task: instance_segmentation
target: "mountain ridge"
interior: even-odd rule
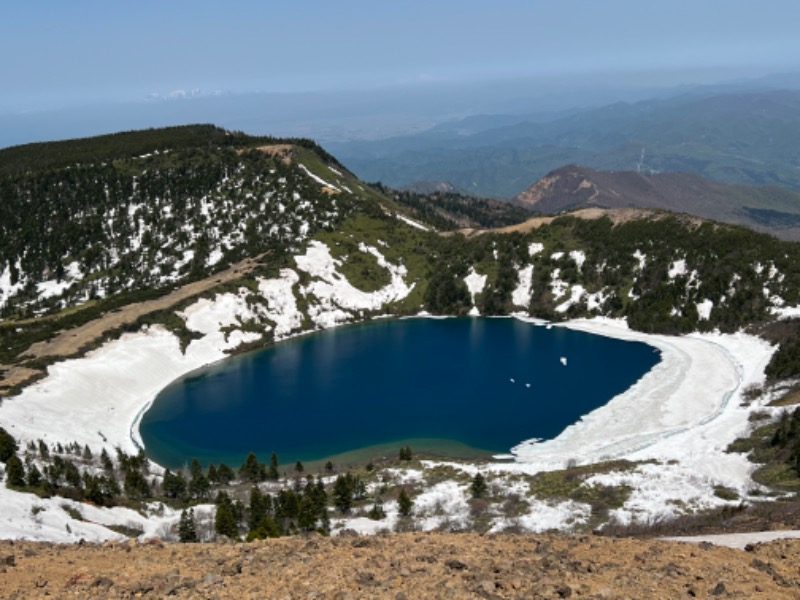
[[[637,170],[659,172],[694,172],[711,179],[732,183],[773,184],[800,190],[800,172],[796,167],[800,158],[794,140],[800,136],[800,92],[795,89],[750,92],[736,91],[706,95],[689,94],[673,98],[646,100],[634,103],[621,102],[564,116],[551,121],[521,122],[459,135],[455,126],[440,131],[435,129],[415,135],[370,142],[331,143],[326,146],[353,167],[354,172],[367,179],[399,187],[418,180],[446,180],[478,196],[511,198],[548,172],[566,164],[577,163],[608,170]]]
[[[695,215],[703,218],[745,226],[758,231],[769,232],[783,239],[796,240],[800,238],[800,193],[775,186],[751,186],[727,184],[706,179],[695,173],[644,173],[633,171],[603,171],[578,165],[569,165],[550,172],[515,197],[514,201],[537,212],[553,214],[574,209],[594,206],[608,208],[639,208],[658,209]]]

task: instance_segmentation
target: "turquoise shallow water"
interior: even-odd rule
[[[430,438],[432,451],[455,454],[477,451],[504,453],[526,438],[549,439],[629,387],[660,361],[660,353],[650,346],[555,327],[550,329],[510,319],[463,318],[391,320],[338,328],[284,342],[263,350],[234,357],[181,378],[162,391],[142,419],[140,431],[148,456],[160,464],[178,468],[196,456],[203,464],[224,462],[238,466],[249,451],[255,451],[264,462],[274,450],[283,462],[311,461],[371,447],[386,449],[413,439],[417,450]]]

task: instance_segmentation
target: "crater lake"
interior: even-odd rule
[[[356,460],[391,453],[408,444],[412,449],[447,456],[475,457],[508,452],[514,445],[532,438],[550,439],[587,414],[629,388],[660,361],[660,351],[643,343],[618,340],[556,326],[549,328],[510,318],[413,319],[379,321],[335,328],[291,339],[261,350],[235,356],[182,377],[165,388],[142,417],[139,430],[148,456],[161,465],[178,468],[197,458],[205,465],[224,462],[236,468],[251,450],[264,462],[276,451],[282,464],[316,461],[338,456]]]

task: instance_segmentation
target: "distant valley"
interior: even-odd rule
[[[795,141],[800,138],[800,92],[792,90],[698,93],[631,103],[617,103],[600,108],[547,117],[540,115],[533,117],[503,115],[476,117],[441,125],[417,134],[374,141],[332,142],[325,146],[365,181],[379,181],[398,188],[420,181],[445,181],[476,196],[512,198],[549,172],[568,164],[580,164],[599,169],[647,173],[688,172],[722,182],[780,186],[800,190],[800,150]]]

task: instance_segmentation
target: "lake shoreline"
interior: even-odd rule
[[[668,380],[678,386],[684,381],[684,393],[674,394],[668,418],[677,419],[685,408],[697,414],[693,425],[671,436],[652,439],[642,448],[630,448],[623,457],[640,465],[632,471],[593,476],[591,481],[601,485],[625,485],[633,490],[625,506],[611,512],[618,522],[664,518],[679,511],[676,499],[696,509],[718,506],[724,502],[714,495],[714,485],[724,485],[738,492],[744,501],[757,487],[749,477],[754,467],[744,455],[726,453],[727,445],[746,432],[752,412],[768,410],[769,394],[745,406],[740,400],[742,388],[764,382],[764,369],[776,348],[750,334],[691,334],[683,337],[651,336],[629,330],[623,320],[596,318],[549,325],[574,328],[622,339],[636,338],[653,346],[668,343],[674,347],[661,357],[683,351],[699,359],[710,356],[710,361],[671,362]],[[249,340],[247,334],[235,330],[227,338],[219,331],[210,330],[181,353],[177,337],[158,326],[117,338],[82,357],[50,366],[47,378],[25,389],[20,396],[6,399],[0,406],[0,423],[23,445],[40,438],[51,444],[73,442],[114,453],[116,446],[129,453],[139,451],[131,434],[136,418],[164,387],[191,371],[227,358],[227,351]],[[516,451],[514,462],[477,459],[462,461],[438,457],[421,462],[450,467],[471,474],[481,471],[505,478],[564,468],[571,461],[580,463],[595,459],[596,448],[586,448],[586,453],[576,453],[574,445],[580,431],[600,431],[615,420],[614,399],[550,442],[525,444],[524,451]],[[696,376],[716,369],[735,374],[735,383],[700,414],[691,400],[709,390],[707,378]],[[37,497],[4,489],[0,494],[12,520],[27,519]],[[577,508],[570,503],[551,507],[541,502],[535,504],[550,521],[548,527],[570,522]],[[208,301],[186,310],[207,315],[231,310],[224,300],[216,304]],[[647,387],[657,383],[645,376],[623,396],[623,402],[637,396],[647,397]],[[87,527],[73,531],[90,539],[109,539],[118,534],[92,530]],[[19,536],[50,540],[50,533],[19,529]],[[113,519],[113,513],[97,509],[94,520]],[[640,422],[636,433],[649,434]],[[358,521],[347,526],[360,529]],[[52,538],[62,540],[64,533]]]
[[[117,447],[127,452],[137,452],[143,445],[138,427],[142,417],[160,391],[178,379],[194,371],[226,359],[241,337],[231,334],[227,341],[210,334],[192,343],[182,356],[175,337],[156,325],[142,332],[126,334],[81,358],[64,361],[50,367],[47,378],[24,390],[20,396],[6,399],[0,409],[0,423],[23,442],[41,438],[47,441],[74,441],[94,447],[104,447],[110,451]],[[692,337],[653,336],[629,330],[624,321],[600,318],[551,323],[521,315],[510,316],[536,326],[563,327],[618,339],[640,341],[663,350],[666,339],[672,346],[690,343],[696,345]],[[537,448],[536,454],[541,455],[541,443],[521,441],[514,453],[518,461],[530,461],[530,448]],[[67,422],[69,413],[76,417],[67,431],[53,426],[48,417],[61,416]],[[642,392],[641,387],[651,384],[640,380],[626,394]],[[313,333],[303,332],[275,343]],[[51,406],[56,397],[61,397],[58,408]],[[97,390],[104,387],[112,394]],[[700,337],[714,334],[694,334]],[[417,318],[430,318],[427,314]],[[121,363],[128,366],[120,370]],[[718,360],[718,366],[725,362]]]
[[[393,453],[400,448],[396,440],[419,438],[439,439],[424,449],[453,459],[508,454],[513,446],[531,437],[556,438],[565,428],[626,390],[661,360],[653,346],[559,328],[536,326],[518,319],[465,317],[454,319],[379,320],[328,330],[229,359],[183,377],[163,389],[141,421],[139,432],[151,460],[175,470],[197,457],[202,464],[241,464],[249,451],[266,458],[274,451],[285,463],[316,461],[329,457],[394,442]],[[570,357],[570,368],[562,365],[566,354]]]

